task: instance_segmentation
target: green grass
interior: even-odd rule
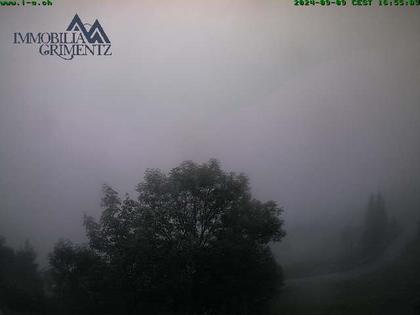
[[[350,314],[359,315],[385,315],[390,314],[401,315],[420,314],[420,238],[409,244],[401,257],[392,264],[371,274],[362,276],[348,280],[337,282],[310,283],[296,287],[286,287],[273,306],[273,313],[277,315],[283,314],[290,315],[301,314],[308,315],[323,314],[334,315],[346,315]]]

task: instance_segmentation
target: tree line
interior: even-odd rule
[[[285,234],[281,217],[282,209],[274,201],[262,202],[252,197],[248,180],[245,175],[222,171],[218,161],[212,160],[206,163],[197,164],[187,160],[166,174],[158,169],[147,169],[143,181],[137,187],[137,199],[126,195],[123,199],[111,186],[103,186],[102,213],[98,221],[85,215],[84,224],[88,240],[87,244],[75,244],[68,240],[60,240],[55,246],[49,257],[50,269],[44,275],[44,292],[48,293],[43,302],[36,300],[36,294],[28,296],[44,308],[29,307],[28,312],[66,314],[268,314],[268,302],[277,294],[283,280],[281,268],[274,258],[269,245],[282,239]],[[0,296],[0,308],[14,310],[13,303]],[[37,276],[33,251],[28,249],[25,253],[31,253],[32,274]],[[0,284],[9,283],[1,272]],[[38,286],[33,292],[39,292],[39,282],[34,280]]]

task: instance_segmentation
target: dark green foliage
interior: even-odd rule
[[[35,314],[42,312],[44,300],[43,299],[43,293],[42,282],[35,263],[36,255],[34,250],[27,241],[23,248],[17,251],[5,245],[4,239],[0,238],[0,309],[10,312],[28,313]]]
[[[248,181],[245,176],[222,171],[217,161],[211,159],[208,163],[198,164],[187,161],[165,174],[158,170],[148,170],[142,183],[137,186],[138,197],[136,201],[127,196],[122,201],[117,192],[108,186],[104,186],[102,205],[104,210],[98,223],[92,217],[85,217],[85,225],[89,241],[88,247],[78,247],[68,243],[59,243],[50,257],[57,285],[57,295],[80,307],[76,314],[104,314],[98,310],[105,309],[108,314],[253,314],[264,313],[267,302],[276,292],[282,280],[281,270],[275,261],[268,246],[269,242],[278,241],[284,236],[283,222],[280,218],[281,209],[272,201],[264,203],[251,198]]]
[[[50,264],[52,268],[50,275],[53,281],[53,289],[55,301],[60,301],[56,311],[62,314],[86,314],[95,312],[103,308],[100,302],[102,298],[99,294],[106,279],[103,278],[105,269],[100,257],[87,247],[75,245],[69,241],[61,240],[56,245],[52,255],[50,255]]]

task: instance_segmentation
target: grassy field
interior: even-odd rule
[[[409,244],[400,258],[393,263],[368,275],[356,277],[350,280],[334,281],[315,281],[297,285],[286,285],[280,297],[273,305],[273,313],[277,315],[283,314],[290,315],[298,314],[311,315],[317,314],[340,315],[352,314],[357,315],[381,315],[394,314],[403,315],[420,314],[420,237]]]

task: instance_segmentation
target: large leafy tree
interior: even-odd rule
[[[262,202],[252,198],[248,180],[245,176],[223,171],[216,160],[211,160],[207,163],[201,164],[186,161],[166,174],[156,169],[147,170],[143,182],[137,186],[138,197],[135,201],[127,196],[122,200],[116,191],[107,185],[102,188],[104,193],[102,204],[104,210],[98,223],[91,217],[84,217],[89,243],[84,249],[90,252],[88,256],[92,264],[97,265],[96,272],[102,272],[101,283],[98,287],[98,279],[84,282],[85,295],[95,295],[97,301],[110,312],[128,314],[143,312],[153,313],[206,314],[241,314],[262,312],[266,303],[275,293],[281,282],[281,272],[271,253],[269,242],[280,241],[284,235],[283,222],[280,217],[282,210],[274,201]],[[68,284],[63,283],[63,272],[60,268],[61,245],[51,254],[51,263],[61,287]],[[79,270],[74,253],[72,270],[89,277],[92,271],[84,272]],[[92,266],[85,266],[86,271]],[[71,283],[78,285],[78,280]]]

